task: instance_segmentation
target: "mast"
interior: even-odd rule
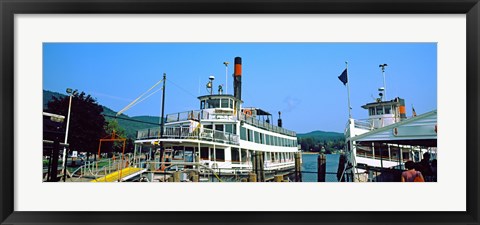
[[[349,83],[349,82],[346,83],[347,87],[348,103],[349,115],[349,119],[353,118],[352,117],[351,112],[352,107],[351,109],[350,98]],[[347,72],[346,74],[347,78],[347,82],[348,80],[348,61],[345,61],[346,66],[346,70]]]
[[[163,73],[163,80],[162,97],[162,101],[161,118],[160,134],[160,138],[163,138],[164,128],[165,123],[164,118],[164,112],[165,94],[165,89],[166,73]],[[164,151],[163,142],[162,140],[160,143],[160,162],[162,162],[163,158]]]

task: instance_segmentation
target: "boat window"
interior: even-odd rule
[[[174,150],[173,159],[176,160],[183,160],[184,158],[183,150]]]
[[[210,157],[210,160],[213,161],[215,160],[215,152],[213,148],[208,149],[210,150],[209,152],[210,156],[209,154]]]
[[[375,108],[371,107],[373,108],[369,108],[369,114],[370,116],[375,115]]]
[[[219,99],[211,99],[207,101],[207,107],[210,108],[219,108],[220,104],[220,103]]]
[[[247,162],[247,150],[245,149],[241,149],[241,162]]]
[[[222,98],[221,101],[221,108],[228,108],[229,100],[230,99]]]
[[[270,145],[270,135],[265,134],[265,144]]]
[[[205,109],[205,100],[202,100],[200,103],[200,109]]]
[[[229,99],[229,104],[230,102],[229,107],[230,108],[234,109],[232,108],[234,108],[234,103],[232,99]]]
[[[384,107],[385,113],[386,114],[391,114],[391,106],[386,106]]]
[[[213,125],[204,125],[204,128],[208,129],[212,129],[213,127]]]
[[[209,148],[207,147],[201,147],[200,150],[200,158],[204,160],[208,160],[209,158],[209,154],[208,152]]]
[[[233,125],[231,124],[225,124],[225,132],[232,133],[233,133]]]
[[[247,129],[247,137],[248,141],[252,141],[253,143],[253,131],[252,131],[249,129]]]
[[[242,127],[240,129],[240,136],[241,140],[247,140],[246,137],[247,137],[247,133],[246,128]]]
[[[381,106],[377,106],[376,109],[376,115],[383,115],[384,114],[383,111],[383,107]]]
[[[224,151],[225,153],[224,149],[220,149],[216,148],[215,151],[215,161],[223,161],[221,162],[225,161],[225,156]]]
[[[240,162],[240,156],[239,149],[237,148],[231,148],[231,158],[232,162],[238,162],[236,163]]]
[[[194,158],[193,157],[194,148],[192,147],[185,147],[184,158],[185,158],[185,162],[193,162]]]
[[[260,133],[255,131],[254,130],[255,142],[256,143],[260,143]]]
[[[223,124],[216,124],[215,126],[215,130],[219,131],[223,131],[224,129]]]
[[[259,143],[264,144],[264,134],[262,133],[260,133],[260,139]]]

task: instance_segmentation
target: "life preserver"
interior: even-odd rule
[[[252,111],[248,109],[246,109],[242,112],[248,117],[251,117],[252,115]]]

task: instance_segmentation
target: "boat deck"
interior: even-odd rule
[[[129,167],[122,169],[106,175],[107,176],[101,177],[91,181],[92,182],[117,182],[117,181],[126,179],[129,177],[131,177],[140,174],[145,171],[146,171],[146,169],[130,167]]]

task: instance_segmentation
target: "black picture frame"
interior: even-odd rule
[[[1,224],[155,224],[261,224],[265,223],[276,224],[334,224],[479,224],[478,192],[479,170],[478,144],[479,136],[478,130],[479,62],[480,7],[479,0],[308,0],[160,0],[109,0],[87,1],[52,0],[0,0],[1,19],[0,98],[0,218]],[[223,13],[262,14],[282,13],[290,14],[299,13],[303,14],[332,13],[431,14],[466,14],[467,22],[467,91],[467,199],[466,212],[263,212],[24,212],[14,211],[14,116],[14,14],[62,14],[82,14],[111,13],[115,14],[178,13],[206,13],[219,14]],[[417,203],[421,203],[421,199],[411,199]]]

